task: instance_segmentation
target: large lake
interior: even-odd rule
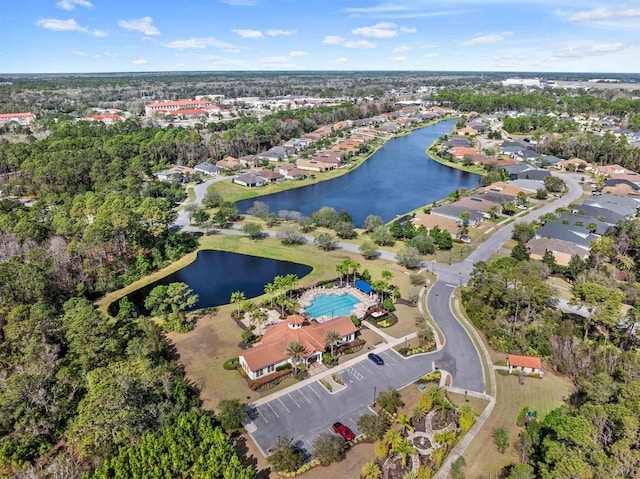
[[[140,311],[146,312],[144,308],[144,300],[152,289],[158,285],[167,285],[174,282],[185,282],[201,297],[193,309],[212,307],[230,303],[231,294],[236,291],[243,291],[247,299],[264,294],[264,286],[279,275],[294,274],[301,278],[311,272],[312,268],[306,265],[228,252],[209,250],[199,251],[195,261],[187,266],[157,281],[127,295]],[[114,303],[109,309],[112,314],[117,313],[117,307]]]
[[[360,167],[338,178],[304,187],[242,201],[235,204],[245,214],[255,201],[261,201],[269,205],[270,211],[277,214],[281,210],[297,211],[307,217],[324,206],[332,207],[339,211],[344,208],[350,213],[356,226],[362,226],[366,217],[371,214],[377,215],[387,222],[404,213],[447,197],[450,192],[462,188],[478,187],[480,176],[450,168],[432,160],[425,153],[426,148],[434,141],[444,134],[450,133],[457,120],[446,120],[414,131],[409,135],[392,138]]]

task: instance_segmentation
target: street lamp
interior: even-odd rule
[[[375,409],[376,405],[376,388],[374,385],[373,394],[373,406]]]

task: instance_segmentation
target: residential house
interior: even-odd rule
[[[296,165],[292,164],[283,164],[278,167],[278,171],[283,175],[285,179],[292,179],[296,180],[300,179],[304,179],[308,177],[307,173],[299,169]]]
[[[423,226],[429,230],[430,230],[437,226],[442,230],[446,231],[455,236],[460,230],[460,224],[455,220],[447,217],[436,215],[432,215],[419,210],[411,221],[416,227]]]
[[[283,147],[278,146],[270,149],[266,151],[256,154],[256,157],[260,159],[264,159],[272,162],[281,161],[286,158],[288,151]]]
[[[236,158],[228,156],[219,161],[215,163],[219,168],[231,170],[239,169],[245,166],[243,162]]]
[[[197,173],[196,169],[183,166],[175,166],[171,168],[158,173],[156,176],[159,181],[167,181],[177,183],[184,183],[188,182],[191,176]]]
[[[467,226],[475,226],[482,222],[484,215],[482,213],[458,206],[455,204],[441,205],[431,210],[431,215],[436,215],[451,219],[461,224],[463,223],[461,216],[465,211],[469,214],[469,218],[467,222]]]
[[[601,221],[596,218],[591,216],[581,215],[576,213],[564,212],[559,217],[557,222],[566,225],[582,226],[590,230],[595,234],[601,236],[606,234],[610,230],[613,224]],[[591,224],[593,229],[589,228]]]
[[[194,166],[194,170],[210,176],[216,176],[222,172],[222,168],[216,165],[207,162],[203,162]]]
[[[249,349],[242,351],[239,355],[239,363],[250,379],[256,379],[275,372],[279,366],[293,362],[287,355],[287,348],[289,344],[295,342],[304,347],[306,352],[300,362],[307,366],[315,362],[322,363],[322,354],[326,352],[329,345],[326,340],[327,332],[334,331],[339,334],[341,343],[348,343],[354,340],[358,330],[348,316],[341,316],[319,323],[306,321],[304,317],[297,315],[290,315],[286,321],[267,328],[260,343]]]
[[[638,207],[640,207],[638,200],[630,197],[610,194],[604,194],[596,198],[588,199],[583,202],[583,205],[590,206],[594,206],[606,209],[626,217],[635,217],[638,211]]]
[[[605,181],[602,190],[602,194],[612,194],[620,196],[625,196],[635,198],[640,198],[640,187],[637,183],[624,179],[609,179]]]
[[[625,179],[630,181],[634,183],[640,183],[640,175],[633,171],[625,168],[619,165],[605,165],[603,166],[595,166],[593,170],[594,173],[599,176],[607,176],[612,179]]]
[[[582,260],[586,259],[589,255],[590,251],[582,247],[576,245],[570,242],[553,238],[532,238],[526,245],[531,258],[535,260],[542,260],[546,252],[549,251],[553,254],[556,263],[563,266],[568,266],[573,256],[577,256]]]
[[[572,170],[584,169],[584,171],[591,171],[592,169],[591,165],[586,161],[579,158],[573,158],[564,160],[557,162],[553,166],[561,171],[567,171]]]
[[[448,151],[454,158],[458,159],[462,159],[466,156],[472,157],[480,154],[480,151],[474,148],[464,147],[451,147]]]
[[[451,148],[454,147],[471,147],[472,143],[470,139],[466,137],[452,136],[445,143],[445,147]]]
[[[521,180],[525,179],[543,182],[545,177],[550,176],[550,172],[546,170],[538,169],[530,165],[526,164],[514,164],[516,165],[507,166],[503,168],[509,175],[510,180]]]
[[[331,170],[337,166],[333,163],[329,163],[321,161],[314,159],[310,159],[308,160],[298,160],[297,165],[300,170],[314,171],[321,172]]]
[[[263,178],[255,174],[250,172],[251,173],[247,173],[239,175],[235,178],[233,180],[234,183],[249,187],[264,186],[268,182]]]
[[[542,364],[540,358],[528,356],[522,356],[509,354],[507,358],[507,362],[509,373],[520,372],[527,375],[535,374],[541,376],[543,376]]]
[[[265,180],[269,183],[275,183],[283,181],[285,177],[279,171],[269,170],[265,169],[258,172],[257,175]]]
[[[471,211],[477,212],[482,214],[484,218],[490,218],[490,212],[494,207],[498,207],[498,211],[502,210],[499,203],[491,201],[483,195],[479,196],[474,196],[466,197],[462,198],[454,203],[453,205],[461,207]]]
[[[527,188],[520,186],[515,185],[512,181],[507,182],[501,181],[492,184],[484,188],[484,192],[492,192],[514,197],[517,197],[520,192],[523,192],[528,195],[535,193],[540,187],[537,183],[535,188]]]
[[[567,225],[555,222],[548,222],[536,231],[536,239],[555,239],[568,242],[582,248],[588,252],[590,250],[591,242],[599,238],[599,236],[593,234],[584,227],[569,224]]]
[[[572,212],[587,216],[593,217],[610,224],[615,224],[625,217],[621,214],[619,214],[614,212],[609,209],[585,204],[583,204],[576,207],[574,207]]]
[[[254,155],[245,155],[243,156],[238,158],[239,162],[244,166],[246,167],[253,168],[259,166],[260,162],[260,160]]]

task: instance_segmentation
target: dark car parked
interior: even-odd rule
[[[376,364],[379,365],[384,365],[384,360],[378,355],[374,353],[369,353],[368,356],[368,358]]]

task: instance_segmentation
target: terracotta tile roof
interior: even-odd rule
[[[454,147],[449,150],[452,155],[456,157],[471,156],[479,155],[480,154],[479,150],[475,149],[476,148],[460,147]]]
[[[508,364],[513,367],[524,367],[529,368],[542,369],[542,366],[540,358],[527,356],[523,356],[508,354]]]
[[[356,327],[348,316],[341,316],[321,323],[309,322],[298,323],[302,316],[294,315],[293,320],[290,316],[288,321],[271,326],[266,330],[261,343],[245,351],[240,354],[249,368],[254,371],[287,359],[286,348],[292,342],[297,342],[306,349],[305,359],[309,357],[316,351],[324,351],[326,347],[325,337],[328,331],[333,330],[343,337],[356,332]],[[289,324],[302,324],[297,328],[293,329]]]

